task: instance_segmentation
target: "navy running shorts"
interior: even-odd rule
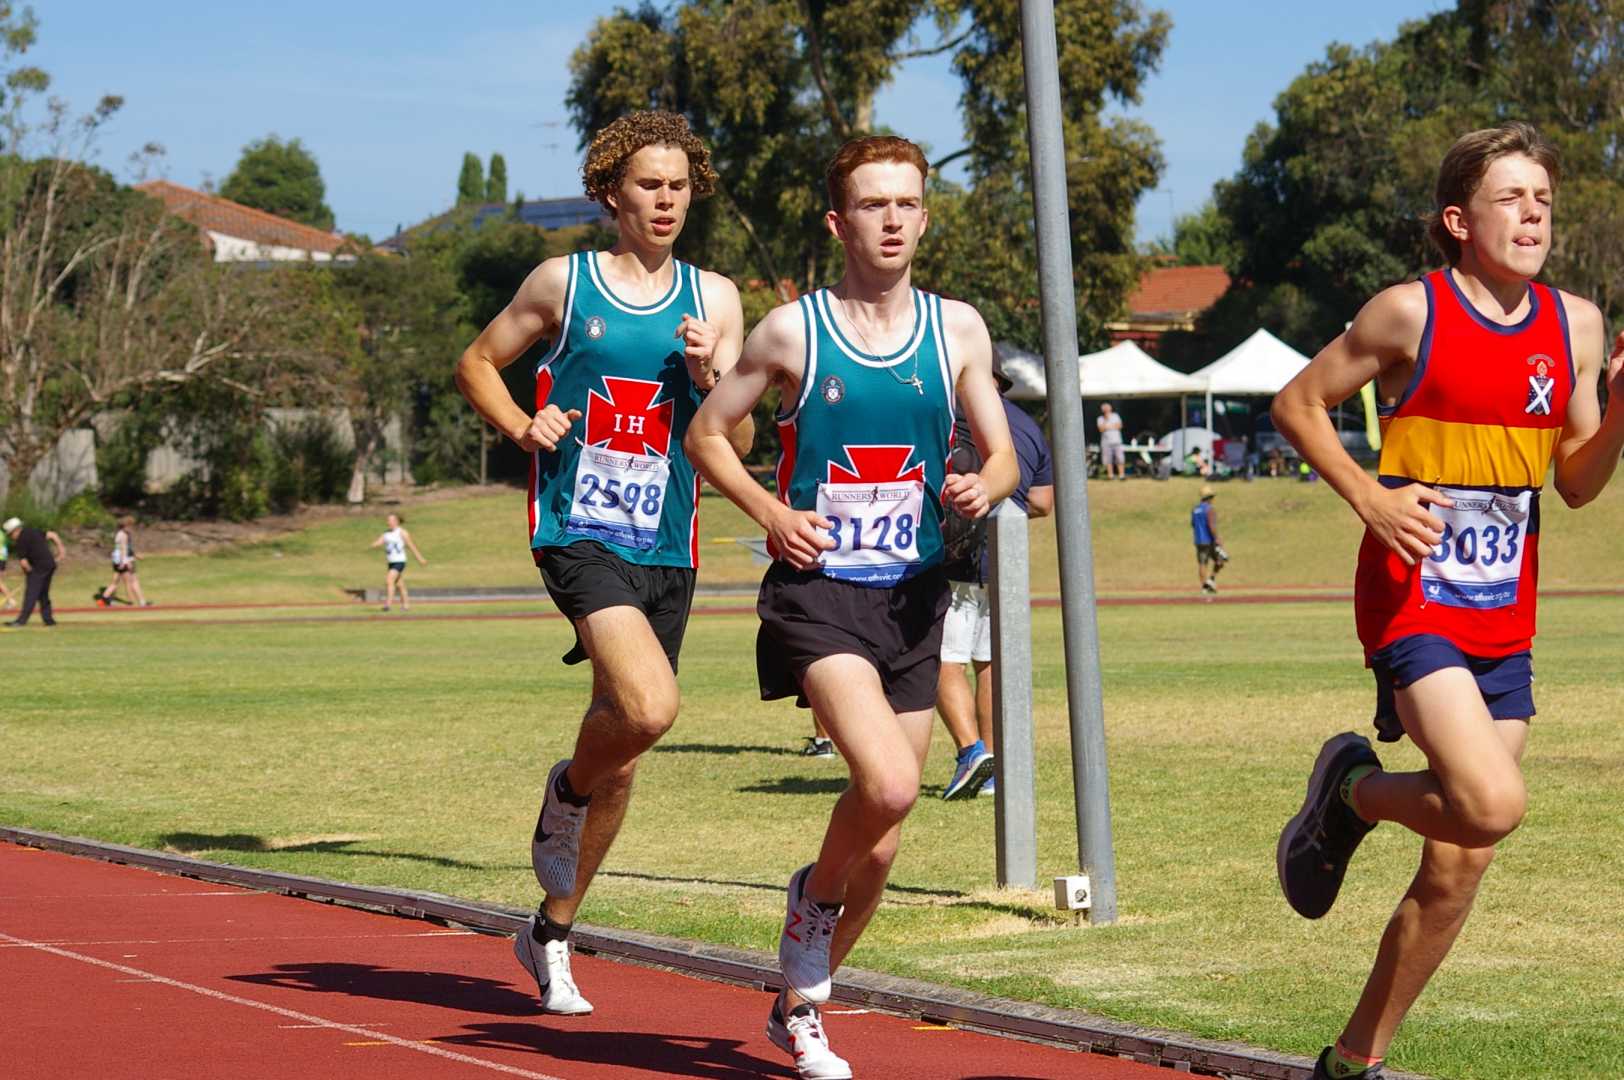
[[[403,561],[399,562],[391,562],[387,563],[387,568],[392,571],[403,574],[406,569],[407,563]]]
[[[695,589],[696,573],[692,568],[642,565],[626,561],[596,541],[580,540],[565,546],[533,548],[533,555],[548,593],[556,607],[574,623],[598,610],[620,606],[634,607],[645,615],[675,673]],[[562,658],[565,664],[577,664],[589,658],[577,632],[576,643]]]
[[[1380,742],[1397,742],[1405,733],[1396,708],[1394,691],[1408,686],[1431,673],[1449,667],[1464,667],[1473,674],[1491,717],[1498,720],[1531,719],[1535,714],[1532,687],[1533,675],[1530,651],[1526,650],[1501,657],[1485,658],[1469,656],[1447,638],[1432,634],[1414,634],[1397,639],[1372,654],[1369,663],[1376,680],[1377,700],[1374,722]]]
[[[757,667],[762,701],[795,695],[798,707],[810,707],[800,685],[806,669],[818,658],[850,653],[866,660],[878,671],[888,704],[901,714],[935,707],[944,618],[951,596],[946,572],[938,565],[889,588],[874,588],[837,580],[815,571],[798,571],[781,561],[775,561],[762,580],[757,609],[762,622],[757,639]]]

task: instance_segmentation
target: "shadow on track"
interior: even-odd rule
[[[231,981],[295,990],[346,995],[437,1006],[466,1012],[530,1018],[539,1014],[535,994],[517,990],[509,983],[451,973],[402,969],[361,963],[322,962],[296,963],[277,964],[268,972],[227,976]]]
[[[792,1077],[796,1074],[781,1062],[768,1061],[741,1050],[742,1040],[621,1030],[613,1033],[573,1031],[563,1026],[550,1026],[556,1018],[543,1018],[536,1024],[495,1023],[467,1025],[468,1034],[436,1037],[430,1041],[440,1045],[530,1052],[559,1060],[570,1060],[642,1071],[651,1076],[683,1076],[722,1080],[744,1080],[761,1076]],[[753,1025],[764,1021],[771,1001],[763,994],[760,1016],[746,1018]]]

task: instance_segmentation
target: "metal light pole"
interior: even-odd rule
[[[1022,0],[1022,36],[1038,251],[1042,319],[1056,477],[1056,508],[1073,772],[1081,869],[1090,876],[1093,898],[1090,921],[1108,925],[1116,920],[1115,869],[1110,816],[1092,554],[1086,487],[1086,453],[1079,379],[1075,305],[1053,0]]]

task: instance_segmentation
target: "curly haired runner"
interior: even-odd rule
[[[583,170],[585,188],[615,219],[620,237],[611,249],[548,259],[531,273],[511,302],[464,351],[456,370],[457,385],[479,414],[533,456],[528,502],[529,544],[549,596],[574,625],[578,640],[563,662],[591,661],[594,687],[570,757],[550,766],[531,845],[533,868],[547,897],[514,942],[516,957],[537,980],[544,1012],[566,1014],[591,1012],[571,974],[568,935],[581,900],[622,824],[638,759],[673,724],[678,706],[677,659],[694,591],[699,487],[681,441],[702,397],[736,361],[743,340],[738,289],[726,278],[675,260],[672,250],[694,198],[714,190],[709,152],[679,115],[637,111],[610,124],[592,140]],[[552,344],[535,368],[534,414],[514,404],[498,372],[544,338]],[[735,453],[747,453],[755,429],[746,418],[729,435]]]
[[[1498,844],[1520,825],[1528,798],[1520,765],[1533,714],[1531,645],[1535,623],[1541,488],[1554,462],[1556,490],[1572,508],[1594,500],[1612,476],[1624,445],[1624,335],[1608,360],[1604,318],[1591,302],[1534,282],[1551,250],[1553,198],[1561,175],[1556,150],[1529,125],[1515,122],[1461,136],[1439,168],[1431,237],[1449,265],[1380,293],[1274,400],[1275,423],[1367,525],[1355,578],[1355,621],[1377,689],[1374,723],[1383,742],[1409,736],[1428,760],[1425,771],[1386,772],[1365,737],[1345,732],[1326,741],[1314,766],[1303,805],[1281,833],[1276,862],[1285,898],[1300,915],[1319,919],[1334,904],[1354,850],[1379,821],[1392,821],[1424,838],[1419,869],[1388,924],[1357,1007],[1334,1045],[1325,1048],[1314,1070],[1316,1080],[1375,1079],[1399,1025],[1459,935]],[[1384,434],[1378,477],[1372,478],[1342,449],[1327,410],[1375,379]],[[1603,379],[1610,394],[1604,414],[1597,395]]]

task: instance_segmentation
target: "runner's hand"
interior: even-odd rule
[[[685,359],[691,380],[701,392],[708,392],[715,387],[720,375],[714,367],[715,350],[721,336],[719,328],[685,313],[673,337],[682,338],[685,344]]]
[[[1621,331],[1615,339],[1606,370],[1606,383],[1609,394],[1609,405],[1616,398],[1624,394],[1624,331]]]
[[[514,440],[520,448],[528,452],[544,449],[550,452],[555,451],[572,424],[582,416],[581,410],[573,409],[564,412],[552,403],[537,412],[525,430]]]
[[[1426,557],[1442,540],[1444,523],[1426,509],[1427,503],[1447,508],[1455,505],[1450,498],[1424,484],[1412,483],[1400,488],[1379,487],[1359,513],[1366,525],[1380,542],[1394,552],[1409,566]]]
[[[978,473],[952,473],[946,477],[942,490],[943,501],[964,518],[975,519],[985,515],[989,509],[989,503]]]
[[[773,549],[796,570],[808,570],[818,565],[823,552],[835,548],[835,543],[826,533],[834,524],[815,511],[795,510],[781,506],[767,525],[768,538]]]

